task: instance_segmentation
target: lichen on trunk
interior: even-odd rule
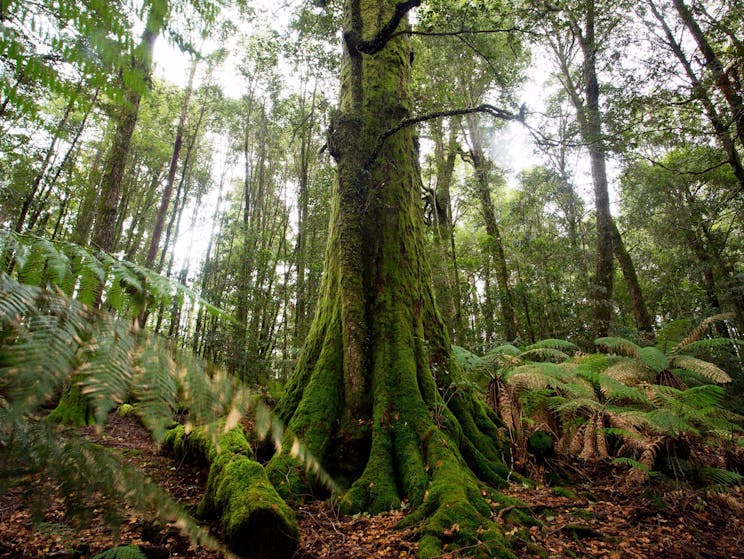
[[[510,471],[504,466],[505,450],[495,416],[469,387],[453,359],[447,334],[432,295],[430,272],[425,253],[416,139],[413,130],[408,127],[389,137],[375,158],[378,137],[410,114],[410,45],[406,35],[394,35],[379,52],[364,55],[357,47],[375,37],[393,15],[397,4],[386,0],[348,1],[345,10],[345,47],[339,110],[333,119],[328,146],[338,165],[338,182],[334,198],[323,285],[316,315],[296,370],[276,411],[287,425],[287,437],[297,437],[344,489],[339,501],[343,511],[376,513],[398,507],[406,500],[415,509],[409,518],[421,526],[420,557],[440,555],[446,542],[454,546],[473,546],[471,556],[511,556],[503,536],[490,519],[491,508],[483,496],[485,484],[502,485]],[[266,468],[270,478],[284,498],[296,499],[314,488],[287,443]]]

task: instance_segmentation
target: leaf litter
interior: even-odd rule
[[[575,475],[567,488],[513,485],[501,491],[519,503],[501,507],[495,505],[493,517],[510,539],[515,554],[521,558],[595,557],[610,559],[680,558],[699,559],[744,559],[744,492],[741,486],[728,487],[722,492],[651,486],[627,487],[620,483],[626,469],[604,463],[592,465],[573,462],[565,467]],[[149,557],[209,559],[223,558],[223,553],[192,545],[175,525],[160,525],[124,506],[124,523],[115,531],[104,525],[102,503],[88,502],[90,520],[81,528],[65,516],[64,498],[52,486],[43,511],[37,511],[27,497],[28,484],[45,484],[44,480],[30,476],[0,497],[0,559],[85,559],[115,545],[141,545]],[[330,502],[311,502],[296,508],[302,538],[295,559],[403,559],[417,556],[416,530],[395,527],[407,512],[406,507],[378,515],[341,516]],[[141,469],[188,510],[195,511],[206,485],[207,470],[181,462],[161,453],[147,431],[133,418],[113,414],[102,433],[91,428],[82,430],[87,437],[118,452],[123,460]],[[522,509],[538,522],[529,528],[509,522],[514,508]],[[472,547],[460,550],[447,548],[441,559],[467,558],[475,553]],[[209,527],[219,539],[219,528],[213,524]]]

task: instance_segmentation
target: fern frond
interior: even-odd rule
[[[609,349],[609,350],[619,354],[635,358],[640,358],[641,347],[630,341],[619,337],[602,337],[604,338],[599,338],[594,341],[595,345]]]
[[[219,551],[222,547],[209,535],[207,530],[200,527],[181,506],[137,469],[121,461],[105,447],[90,442],[74,433],[55,424],[30,420],[16,423],[13,427],[14,438],[11,445],[4,449],[3,474],[13,471],[43,472],[45,478],[59,488],[64,498],[68,513],[77,517],[86,518],[86,504],[95,495],[97,499],[102,498],[107,505],[102,508],[105,522],[111,526],[122,522],[127,509],[120,505],[123,497],[135,509],[161,521],[175,523],[186,531],[194,542]],[[7,418],[0,416],[0,425]]]
[[[654,347],[645,347],[640,349],[638,356],[644,364],[658,373],[668,368],[668,358],[663,352]]]
[[[731,377],[724,371],[712,363],[687,355],[673,355],[670,360],[670,367],[684,369],[700,375],[716,383],[728,383],[732,381]]]
[[[554,399],[549,401],[549,407],[555,412],[562,414],[573,414],[588,415],[593,414],[603,409],[603,405],[595,399],[589,398],[572,398],[570,399],[562,398],[560,399]]]
[[[488,351],[486,355],[504,354],[514,356],[518,356],[521,354],[522,350],[512,344],[507,343],[495,347]]]
[[[678,350],[687,353],[693,353],[698,352],[703,353],[721,349],[728,349],[735,350],[735,346],[744,346],[744,339],[719,337],[712,338],[704,338],[687,344]]]
[[[483,361],[479,356],[460,346],[452,345],[453,356],[458,363],[463,369],[468,370],[483,366]]]
[[[708,466],[703,466],[700,470],[700,475],[708,484],[721,485],[732,485],[739,484],[744,480],[744,476],[736,472],[725,469]]]
[[[604,371],[604,375],[624,384],[631,386],[643,381],[651,381],[653,378],[652,372],[645,366],[637,360],[631,359],[623,359],[609,367]]]
[[[635,386],[636,382],[626,382],[622,379],[618,379],[610,375],[599,375],[598,382],[601,391],[605,398],[611,401],[623,401],[631,403],[646,403],[648,400],[644,392]],[[638,379],[632,378],[633,381]]]
[[[716,322],[728,320],[734,318],[733,313],[728,312],[711,316],[705,319],[685,338],[674,347],[671,353],[676,353],[686,346],[701,339],[708,329],[710,325]]]
[[[608,423],[613,427],[622,430],[632,438],[643,439],[641,431],[651,425],[644,411],[623,409],[607,413]]]
[[[563,386],[569,375],[566,370],[553,363],[543,362],[538,362],[519,366],[512,369],[504,374],[504,379],[509,385],[520,388],[533,389],[551,387],[555,388]]]
[[[634,460],[630,458],[620,456],[622,457],[616,457],[612,460],[611,464],[617,464],[626,465],[640,470],[646,475],[651,475],[652,471],[647,465],[640,461]]]
[[[186,300],[229,323],[235,318],[205,300],[188,287],[148,269],[126,261],[122,261],[106,253],[96,252],[76,244],[62,241],[52,241],[28,234],[20,234],[0,228],[0,244],[13,251],[16,279],[21,283],[39,287],[48,286],[55,287],[84,304],[90,305],[101,300],[101,296],[116,311],[130,318],[137,316],[148,302],[167,305],[173,301]]]

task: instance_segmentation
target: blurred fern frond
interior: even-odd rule
[[[107,307],[123,317],[132,318],[137,316],[149,305],[168,305],[175,300],[186,300],[225,320],[233,320],[229,315],[202,298],[190,288],[146,268],[100,251],[95,251],[74,243],[62,241],[52,241],[29,234],[21,234],[0,228],[0,253],[10,258],[13,277],[20,283],[30,286],[54,288],[84,304],[90,305],[97,301],[103,301]]]
[[[127,467],[105,448],[91,443],[76,431],[48,420],[50,408],[68,387],[75,386],[93,409],[95,421],[105,423],[109,412],[122,402],[132,401],[137,414],[159,443],[175,421],[175,412],[188,409],[188,423],[195,425],[210,425],[225,417],[224,425],[235,425],[246,416],[253,417],[258,434],[271,435],[277,445],[281,445],[285,429],[257,395],[231,376],[219,371],[208,374],[204,362],[188,352],[174,353],[165,341],[142,330],[131,328],[129,321],[118,319],[111,313],[95,309],[72,298],[59,287],[26,285],[0,272],[0,495],[12,484],[36,473],[61,489],[70,513],[85,517],[86,507],[96,495],[104,496],[112,505],[103,509],[112,514],[106,521],[114,525],[124,500],[140,511],[179,524],[196,542],[211,543],[207,535],[170,497],[144,478],[140,471]],[[293,444],[298,456],[320,481],[332,486],[332,481],[299,441]],[[36,491],[43,506],[47,488],[30,483],[29,491]]]

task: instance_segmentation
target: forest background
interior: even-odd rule
[[[405,12],[417,7],[404,34],[411,42],[412,107],[372,150],[375,157],[395,133],[415,127],[420,153],[418,194],[428,262],[439,313],[458,358],[480,390],[492,390],[512,370],[511,387],[559,391],[550,380],[518,380],[531,348],[544,350],[540,363],[585,355],[604,348],[633,359],[657,375],[654,382],[680,390],[712,382],[726,385],[695,403],[702,419],[704,404],[738,413],[744,410],[741,333],[744,328],[744,171],[741,160],[744,138],[742,7],[734,0],[500,2],[440,1],[398,3]],[[12,379],[18,367],[19,328],[33,330],[10,295],[28,286],[45,287],[167,341],[172,350],[195,356],[234,379],[281,397],[316,316],[337,186],[333,130],[338,124],[338,96],[344,7],[335,2],[291,3],[278,9],[255,3],[196,0],[129,2],[7,2],[0,3],[3,29],[0,56],[0,215],[5,289],[4,369]],[[583,457],[604,457],[593,430],[593,448],[584,440]],[[699,341],[697,357],[680,358],[680,350]],[[616,426],[604,415],[600,429],[637,429],[638,425]],[[565,393],[553,402],[553,412],[567,413]],[[103,388],[83,382],[84,394],[101,396]],[[10,379],[4,399],[20,402]],[[629,463],[645,468],[642,447]],[[671,381],[667,374],[678,369],[690,377]],[[186,76],[174,83],[164,78],[175,70]],[[627,382],[627,370],[612,379]]]

